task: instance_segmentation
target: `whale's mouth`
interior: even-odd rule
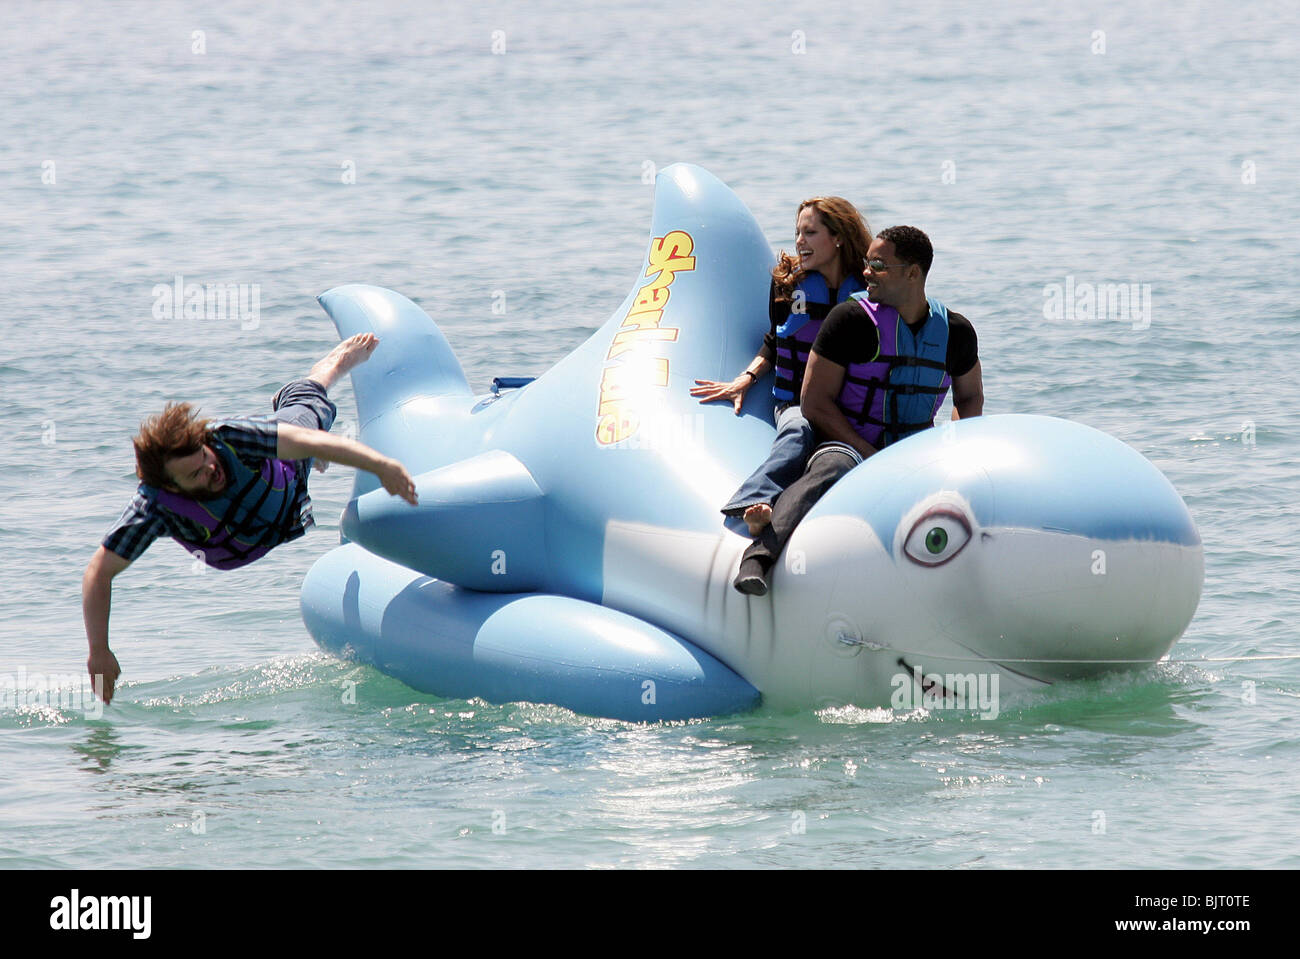
[[[940,694],[947,695],[953,694],[940,682],[936,682],[930,677],[939,678],[939,674],[926,675],[923,670],[919,670],[907,663],[901,655],[896,662],[909,673],[921,676],[921,683],[923,692],[928,693],[933,689],[937,689]],[[1009,667],[992,659],[984,659],[988,664],[1006,672],[1031,682],[1050,685],[1051,681],[1043,679]]]
[[[934,695],[946,698],[952,698],[955,694],[943,685],[941,678],[938,674],[926,675],[924,671],[910,665],[901,655],[896,662],[909,674],[920,677],[920,682],[923,694],[929,696]]]
[[[1051,680],[1046,680],[1023,671],[1010,668],[1004,664],[990,659],[989,662],[1001,669],[1011,674],[1036,683],[1050,684]]]

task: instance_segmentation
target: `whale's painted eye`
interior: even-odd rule
[[[908,557],[921,565],[936,566],[946,563],[958,554],[971,538],[971,529],[966,517],[949,507],[935,507],[918,519],[906,538],[903,548]]]
[[[925,539],[925,545],[927,550],[932,554],[941,554],[948,544],[948,538],[947,531],[941,526],[937,526],[930,529],[927,533]]]

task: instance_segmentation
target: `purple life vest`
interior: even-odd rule
[[[946,307],[939,300],[929,299],[929,316],[914,328],[908,326],[893,307],[871,302],[864,293],[853,296],[879,332],[879,347],[871,361],[854,363],[847,368],[837,404],[857,433],[878,449],[932,426],[934,417],[943,402],[951,382],[947,369],[948,316]]]
[[[190,521],[205,531],[205,538],[195,541],[173,536],[190,554],[197,554],[207,565],[224,570],[241,567],[265,555],[271,548],[302,534],[293,532],[300,518],[300,494],[305,493],[306,470],[299,473],[294,462],[276,459],[262,460],[259,471],[245,465],[228,445],[212,436],[208,441],[220,458],[229,478],[226,492],[212,500],[197,500],[176,492],[160,490],[156,502],[171,512]]]
[[[786,319],[776,330],[776,351],[773,393],[779,403],[799,404],[801,389],[811,347],[826,317],[833,306],[865,288],[865,281],[861,276],[845,278],[839,286],[834,304],[824,278],[818,271],[811,271],[795,287],[796,295]]]

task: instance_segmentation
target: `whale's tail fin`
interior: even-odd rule
[[[442,332],[421,308],[401,294],[376,286],[353,284],[333,288],[317,298],[334,323],[342,339],[363,332],[375,332],[381,342],[369,360],[351,371],[358,411],[360,442],[403,462],[412,475],[442,465],[453,444],[440,441],[440,435],[454,432],[453,408],[463,409],[471,391],[461,366]],[[353,496],[378,488],[377,478],[359,470]],[[454,398],[452,405],[438,400]]]

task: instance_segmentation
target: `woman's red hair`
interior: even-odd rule
[[[839,242],[840,267],[844,277],[861,276],[872,237],[869,226],[853,204],[839,196],[818,196],[800,203],[796,216],[808,207],[812,207],[821,223]],[[806,275],[798,255],[792,255],[782,250],[772,272],[777,302],[791,301],[795,287]]]

